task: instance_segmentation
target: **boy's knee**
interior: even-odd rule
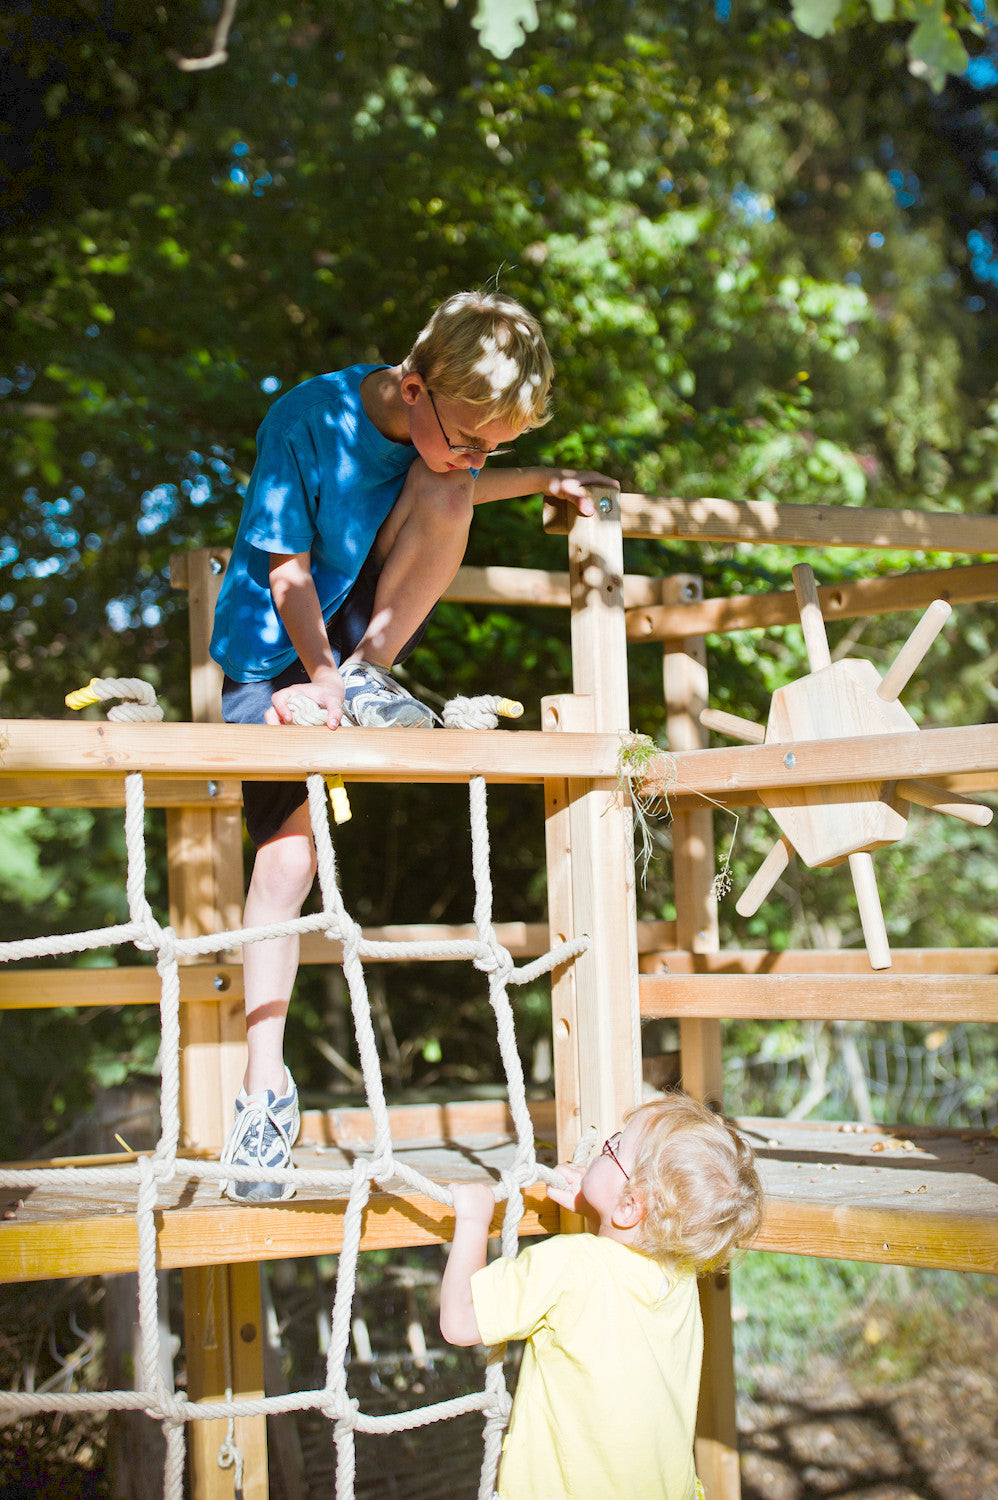
[[[316,862],[314,848],[309,838],[289,836],[279,836],[258,848],[254,864],[252,882],[258,892],[285,903],[300,905],[308,894],[315,876]]]
[[[474,478],[468,470],[457,470],[444,474],[433,473],[420,459],[411,466],[400,498],[411,507],[409,513],[418,523],[448,531],[460,526],[469,528],[473,512]]]

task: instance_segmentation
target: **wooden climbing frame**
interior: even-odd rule
[[[518,961],[575,934],[591,938],[586,955],[552,977],[554,1101],[534,1108],[536,1131],[568,1156],[586,1129],[608,1133],[640,1093],[640,1020],[662,1016],[679,1021],[683,1085],[701,1097],[722,1098],[721,1021],[727,1017],[998,1020],[998,950],[896,950],[889,972],[873,972],[864,952],[790,953],[719,951],[712,808],[758,805],[761,793],[875,781],[887,755],[895,777],[928,778],[964,795],[998,791],[998,725],[795,743],[791,767],[786,743],[710,748],[700,715],[708,707],[707,636],[796,621],[794,592],[705,600],[698,575],[625,576],[622,538],[783,544],[790,547],[891,547],[998,556],[998,520],[933,514],[596,495],[609,503],[588,520],[547,507],[548,530],[568,532],[568,572],[461,569],[449,597],[505,605],[532,603],[572,609],[573,691],[544,701],[541,732],[339,730],[333,737],[305,729],[218,725],[218,671],[207,654],[212,612],[228,554],[215,548],[174,558],[171,581],[189,593],[193,716],[189,724],[11,721],[0,722],[0,804],[121,806],[125,774],[142,770],[149,805],[167,809],[171,923],[182,937],[239,927],[243,897],[240,780],[338,773],[348,781],[533,782],[545,789],[549,925],[499,924],[499,937]],[[841,1126],[765,1119],[741,1122],[755,1147],[768,1198],[759,1249],[981,1271],[998,1271],[998,1143],[975,1133]],[[344,1206],[307,1191],[280,1205],[233,1206],[181,1173],[157,1214],[159,1265],[183,1268],[190,1391],[196,1400],[259,1393],[264,1386],[258,1262],[337,1250]],[[630,807],[618,788],[621,734],[629,729],[626,641],[660,641],[669,753],[645,767],[649,787],[668,774],[674,822],[675,922],[636,921]],[[20,1280],[136,1269],[134,1196],[108,1188],[76,1197],[38,1189],[0,1221],[0,1280]],[[191,1157],[220,1149],[243,1068],[243,998],[239,955],[220,952],[181,970],[183,1132]],[[492,1171],[508,1159],[511,1130],[502,1104],[460,1102],[392,1110],[393,1137],[433,1180]],[[697,1459],[709,1500],[739,1497],[729,1292],[724,1277],[703,1283],[707,1347]],[[998,598],[998,564],[982,563],[818,589],[824,619]],[[155,975],[149,968],[37,970],[0,968],[0,1007],[156,1003]],[[448,1212],[427,1196],[374,1192],[364,1220],[363,1247],[428,1243],[448,1236]],[[345,1162],[371,1138],[366,1110],[305,1113],[296,1164]],[[194,1500],[232,1500],[234,1475],[215,1462],[225,1422],[195,1422],[191,1442]],[[264,1418],[237,1420],[245,1500],[264,1500],[267,1490]],[[540,1186],[527,1193],[523,1234],[552,1233],[560,1220]],[[338,963],[338,946],[318,937],[302,941],[302,963]],[[468,928],[419,927],[418,936],[468,936]],[[412,927],[377,932],[408,941]]]

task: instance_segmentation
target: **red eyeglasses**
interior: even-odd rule
[[[616,1142],[618,1146],[621,1138],[621,1132],[617,1132],[615,1135],[605,1141],[600,1154],[610,1157],[622,1172],[626,1180],[630,1181],[629,1174],[623,1166],[616,1153],[613,1142]]]

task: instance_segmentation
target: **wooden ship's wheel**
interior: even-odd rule
[[[994,816],[988,807],[926,781],[885,779],[825,787],[759,791],[760,800],[771,812],[782,833],[735,906],[741,916],[753,915],[788,865],[794,851],[810,867],[832,866],[849,861],[868,956],[874,969],[890,968],[891,958],[871,853],[903,838],[911,802],[985,827]],[[897,700],[952,610],[941,598],[930,604],[882,679],[872,662],[853,658],[831,660],[813,569],[801,563],[792,572],[811,673],[774,693],[766,727],[730,714],[706,709],[700,716],[704,726],[750,743],[778,744],[917,731],[919,727]]]

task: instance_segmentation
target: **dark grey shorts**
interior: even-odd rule
[[[291,814],[307,800],[306,782],[302,780],[290,782],[242,782],[242,789],[247,830],[252,841],[257,847],[275,837]],[[381,569],[369,555],[347,598],[327,623],[327,633],[337,666],[352,653],[365,633],[373,612],[376,588]],[[308,675],[302,663],[297,659],[272,680],[239,683],[226,675],[223,680],[221,708],[224,721],[231,723],[262,724],[274,692],[282,688],[309,681]],[[424,634],[428,621],[427,617],[396,659],[403,660],[415,649]]]

